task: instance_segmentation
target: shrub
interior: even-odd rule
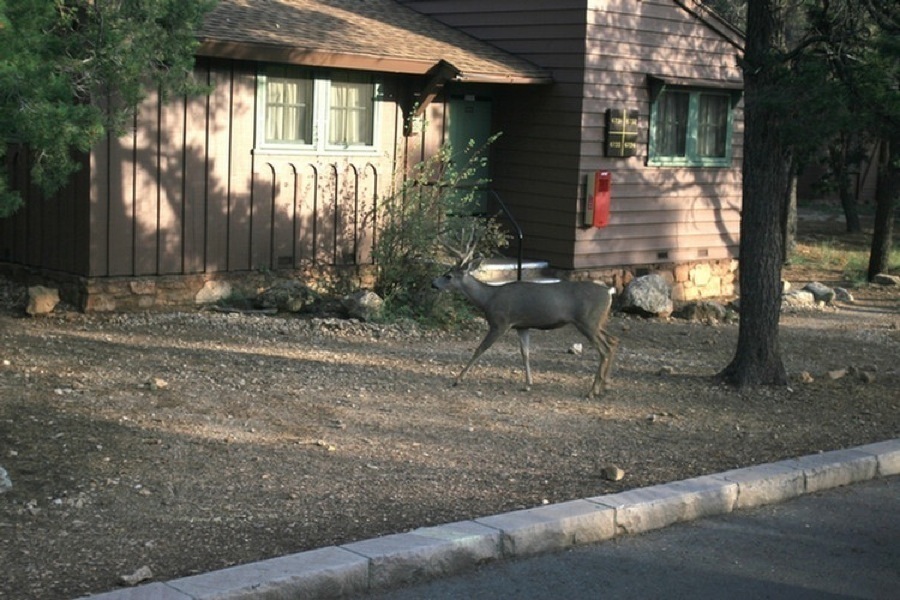
[[[449,295],[438,295],[431,290],[431,280],[453,264],[468,261],[476,255],[492,256],[508,244],[508,239],[496,217],[478,213],[477,193],[488,181],[476,179],[476,174],[486,163],[485,151],[497,136],[493,136],[483,147],[476,147],[473,140],[459,153],[449,145],[442,146],[437,153],[413,166],[392,195],[382,200],[379,212],[380,223],[373,251],[376,267],[375,291],[385,300],[385,314],[390,318],[408,318],[445,324],[458,319],[460,311],[469,314]]]

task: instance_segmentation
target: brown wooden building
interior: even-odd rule
[[[139,108],[131,132],[96,146],[68,188],[56,198],[42,198],[30,190],[26,161],[13,152],[9,157],[15,185],[26,192],[26,208],[0,223],[0,262],[61,283],[64,294],[87,310],[145,308],[192,299],[208,281],[260,270],[303,270],[312,265],[368,266],[377,229],[378,201],[392,189],[394,175],[448,141],[480,140],[502,131],[491,151],[489,177],[523,228],[526,256],[546,260],[561,271],[624,281],[635,272],[653,268],[671,273],[682,298],[730,293],[738,243],[742,122],[739,34],[694,0],[222,0],[202,28],[196,73],[214,88],[210,96],[161,103],[153,96]],[[586,199],[597,170],[610,178],[608,222],[602,227],[584,226]]]

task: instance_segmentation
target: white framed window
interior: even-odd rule
[[[333,75],[329,83],[329,94],[327,127],[328,133],[328,146],[345,148],[372,147],[374,143],[375,84],[368,78],[358,76],[348,73]]]
[[[258,78],[257,149],[264,152],[357,153],[373,153],[376,149],[376,127],[379,105],[379,86],[371,74],[346,71],[324,72],[288,65],[269,65],[263,68]]]
[[[267,67],[263,88],[264,124],[262,129],[265,145],[313,146],[314,100],[314,81],[308,71],[292,66]]]

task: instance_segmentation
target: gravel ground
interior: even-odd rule
[[[535,386],[525,392],[515,335],[508,335],[486,354],[460,387],[449,385],[485,331],[481,322],[456,332],[427,331],[411,325],[375,325],[341,320],[196,312],[88,316],[63,310],[43,319],[22,317],[23,289],[0,280],[0,461],[15,485],[0,497],[0,598],[62,599],[117,588],[125,577],[147,566],[157,581],[294,552],[436,524],[607,493],[900,436],[900,289],[869,287],[855,291],[856,303],[783,314],[780,338],[792,385],[739,392],[716,383],[712,377],[731,360],[738,326],[613,317],[610,329],[621,341],[610,386],[599,400],[585,400],[597,359],[593,352],[570,353],[581,336],[572,328],[532,335]],[[623,469],[625,478],[614,482],[603,476],[609,465]]]

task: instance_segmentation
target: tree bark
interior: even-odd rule
[[[796,248],[796,242],[798,222],[797,192],[798,184],[798,179],[795,173],[791,179],[790,193],[786,209],[786,216],[784,222],[784,246],[783,250],[784,254],[782,263],[785,265],[790,264],[791,258]]]
[[[784,29],[783,12],[780,0],[749,0],[748,6],[747,47],[744,61],[745,118],[740,258],[741,315],[737,348],[733,360],[719,375],[726,381],[739,387],[758,385],[786,385],[787,375],[781,356],[778,333],[782,289],[781,268],[785,253],[785,235],[793,162],[791,148],[782,134],[784,119],[789,118],[784,107],[773,99],[783,82],[778,75],[784,73],[778,49]]]
[[[897,166],[900,150],[900,134],[895,139],[882,141],[881,160],[879,165],[876,192],[876,209],[873,236],[867,275],[869,281],[873,280],[875,276],[888,271],[892,244],[895,199],[900,191],[900,170]]]
[[[846,232],[851,233],[861,232],[861,227],[856,196],[847,159],[848,155],[848,147],[852,142],[848,135],[841,135],[836,146],[830,149],[830,160],[832,172],[837,181],[838,194],[846,222]]]

